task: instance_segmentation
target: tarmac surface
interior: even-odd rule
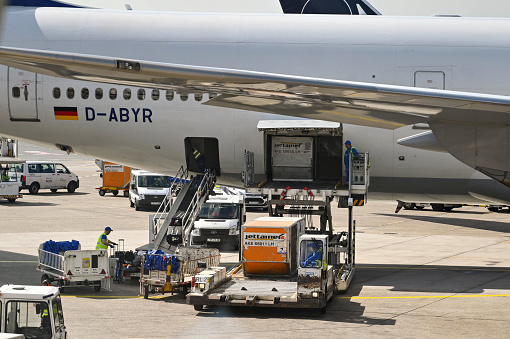
[[[356,225],[356,273],[347,294],[334,296],[324,316],[312,310],[226,307],[197,312],[179,295],[156,296],[147,300],[139,296],[138,280],[128,280],[119,284],[112,284],[112,291],[95,292],[89,287],[66,287],[63,296],[65,322],[70,338],[135,338],[206,337],[210,338],[323,337],[450,337],[507,337],[510,329],[510,213],[492,213],[481,207],[466,206],[449,212],[435,212],[430,209],[394,212],[396,201],[373,201],[369,200],[367,206],[353,208]],[[73,194],[43,190],[38,195],[26,195],[12,204],[0,199],[0,284],[40,284],[41,275],[36,269],[38,245],[46,241],[79,240],[83,249],[93,249],[98,237],[106,225],[114,228],[110,238],[114,241],[123,237],[127,249],[133,249],[148,242],[148,212],[130,209],[127,198],[110,194],[100,198],[96,189],[102,182],[93,159],[21,143],[21,159],[32,160],[38,159],[61,161],[80,177],[80,188]],[[341,231],[347,227],[347,210],[333,208],[334,230]],[[226,250],[222,254],[222,263],[236,262],[238,253]],[[247,220],[267,215],[261,211],[250,211]]]

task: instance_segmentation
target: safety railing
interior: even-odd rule
[[[182,222],[182,235],[183,245],[190,245],[190,237],[189,237],[192,227],[197,216],[198,215],[207,195],[213,187],[215,176],[215,172],[207,170],[204,175],[184,215]]]
[[[45,268],[57,271],[61,273],[61,275],[64,275],[64,256],[50,252],[40,249],[39,250],[39,265],[41,269]]]
[[[181,166],[179,170],[173,179],[168,192],[166,196],[163,200],[156,213],[153,219],[153,231],[156,236],[160,229],[163,225],[173,204],[174,198],[182,187],[187,181],[189,175],[188,170]]]

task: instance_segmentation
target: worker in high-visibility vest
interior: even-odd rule
[[[8,167],[4,168],[2,170],[1,178],[1,182],[6,182],[10,181],[10,178],[7,172],[8,171]]]
[[[200,172],[204,173],[205,171],[205,158],[203,154],[194,147],[193,146],[194,152],[193,150],[193,155],[195,159],[197,162]]]
[[[96,250],[105,250],[109,247],[113,248],[113,245],[117,245],[117,244],[109,240],[107,236],[113,231],[111,227],[106,227],[104,231],[99,237],[97,241],[96,248]]]
[[[307,244],[308,251],[309,249],[309,254],[304,262],[302,262],[302,267],[321,267],[322,255],[322,247],[321,245],[319,249],[317,244],[315,242],[311,242]]]
[[[351,156],[358,156],[358,152],[352,145],[350,140],[347,140],[345,143],[346,150],[344,156],[344,161],[346,168],[346,184],[349,184],[349,167]]]

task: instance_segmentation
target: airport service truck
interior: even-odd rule
[[[53,339],[63,339],[67,338],[67,331],[65,327],[60,295],[58,288],[47,286],[5,285],[0,288],[0,333],[8,333],[12,335],[4,335],[0,334],[0,338]]]
[[[128,195],[130,202],[130,207],[134,207],[138,211],[143,208],[146,209],[156,209],[156,211],[168,194],[171,182],[171,177],[160,174],[141,170],[133,170],[131,173],[130,187]]]
[[[194,227],[191,233],[191,243],[200,245],[215,244],[217,245],[222,244],[229,245],[237,249],[239,246],[239,238],[241,226],[246,220],[244,197],[241,193],[236,195],[218,195],[212,196],[205,202],[200,211],[199,218],[194,223]]]
[[[205,305],[314,308],[324,312],[327,304],[335,292],[345,291],[349,285],[354,273],[354,238],[349,236],[346,231],[334,235],[322,234],[316,229],[305,229],[305,219],[293,217],[262,217],[242,225],[241,244],[241,265],[226,275],[224,269],[214,267],[199,273],[195,276],[191,292],[187,296],[187,303],[194,305],[195,310],[201,311]]]

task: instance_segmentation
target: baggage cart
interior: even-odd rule
[[[81,245],[78,245],[78,250],[69,250],[56,253],[45,250],[44,243],[39,246],[38,264],[36,269],[43,273],[41,279],[41,284],[46,285],[55,283],[62,293],[65,286],[74,285],[92,286],[97,293],[103,288],[110,291],[110,281],[108,255],[106,250],[81,250]]]
[[[220,253],[218,248],[180,247],[178,254],[168,255],[161,251],[150,251],[144,255],[142,262],[140,282],[140,293],[146,300],[150,293],[159,293],[164,294],[165,292],[176,293],[181,293],[186,296],[191,286],[193,276],[200,270],[210,267],[218,266],[220,261]]]

